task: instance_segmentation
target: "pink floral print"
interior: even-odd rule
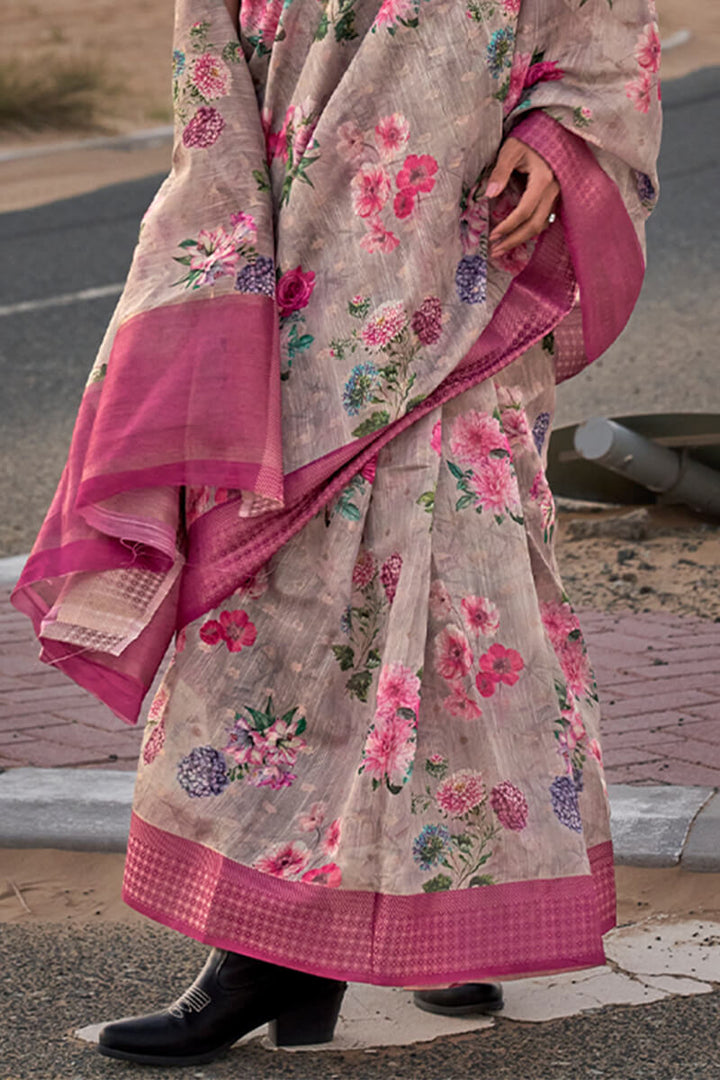
[[[310,833],[320,829],[324,822],[327,809],[326,803],[321,801],[313,803],[306,814],[299,815],[297,820],[298,826],[302,832]]]
[[[519,501],[517,495],[517,484],[510,457],[489,457],[479,469],[473,473],[470,482],[471,489],[475,496],[476,507],[488,511],[500,518],[504,512],[519,513]]]
[[[478,410],[472,410],[457,418],[453,426],[450,441],[450,452],[463,464],[476,468],[481,467],[486,461],[490,454],[497,450],[509,450],[509,444],[498,419]]]
[[[537,505],[541,515],[543,527],[543,538],[545,543],[549,543],[553,537],[555,518],[555,505],[551,490],[547,482],[545,472],[541,468],[535,476],[529,492],[530,498]]]
[[[659,70],[661,57],[661,42],[656,23],[649,23],[644,29],[639,38],[635,51],[635,56],[640,66],[650,72],[655,73]]]
[[[293,270],[285,272],[278,281],[276,293],[280,316],[287,317],[307,306],[309,302],[315,287],[315,274],[311,271],[303,271],[300,265]]]
[[[440,419],[438,419],[433,426],[430,445],[432,450],[439,456],[441,456],[442,450],[442,423]]]
[[[339,848],[341,835],[341,823],[340,819],[336,819],[331,824],[326,831],[322,843],[322,849],[325,854],[330,857],[334,856],[337,852]]]
[[[652,97],[653,80],[650,72],[646,70],[642,70],[635,78],[627,82],[625,86],[626,94],[633,104],[636,110],[642,113],[647,114],[650,108]]]
[[[515,785],[508,781],[502,781],[493,788],[490,795],[490,804],[503,828],[517,832],[521,831],[527,827],[529,812],[528,802],[523,792]]]
[[[485,797],[485,786],[481,775],[471,770],[462,770],[446,778],[438,788],[435,796],[438,807],[451,817],[458,818],[479,807]]]
[[[370,163],[365,163],[351,180],[351,187],[353,202],[353,208],[356,214],[363,218],[369,218],[379,214],[387,202],[390,195],[391,187],[390,177],[384,167]]]
[[[375,310],[366,321],[361,330],[360,336],[365,346],[371,351],[379,351],[385,348],[402,333],[408,323],[408,318],[402,301],[388,301]]]
[[[480,670],[496,683],[511,686],[516,684],[524,667],[524,662],[519,652],[513,648],[508,649],[498,643],[494,643],[480,659]]]
[[[332,888],[339,888],[342,882],[342,873],[339,867],[335,863],[330,863],[320,867],[306,871],[301,877],[301,881],[307,884],[322,885]]]
[[[204,98],[209,101],[227,95],[230,84],[230,70],[223,60],[215,56],[210,52],[205,52],[194,60],[192,66],[191,81]]]
[[[367,737],[363,753],[363,762],[359,771],[371,777],[373,788],[377,789],[384,781],[389,791],[397,795],[409,778],[414,760],[416,736],[416,725],[414,721],[404,717],[388,713],[376,715],[376,720]]]
[[[452,687],[451,694],[443,700],[443,708],[451,716],[468,721],[472,721],[478,719],[482,716],[482,711],[478,704],[468,695],[461,684],[456,683]]]
[[[306,729],[306,719],[296,706],[279,716],[275,714],[272,697],[269,697],[264,710],[248,707],[234,715],[234,725],[229,735],[229,742],[221,750],[235,761],[237,767],[228,779],[232,780],[243,778],[253,787],[268,787],[274,790],[290,787],[298,777],[294,771],[299,754],[308,752],[307,742],[302,736]]]
[[[288,842],[290,843],[273,845],[266,853],[255,861],[254,868],[260,872],[284,879],[294,878],[301,874],[306,868],[310,858],[310,852],[304,844],[296,842]]]
[[[435,663],[438,673],[447,681],[451,682],[466,675],[470,670],[473,660],[473,654],[465,634],[455,626],[446,626],[435,640]]]
[[[382,713],[395,711],[401,708],[409,710],[416,714],[420,701],[420,678],[400,662],[394,662],[384,666],[380,674],[377,693],[377,711]]]
[[[461,604],[465,626],[470,634],[486,636],[493,636],[498,630],[500,621],[499,610],[495,604],[487,597],[469,596],[462,599]]]
[[[207,645],[215,645],[224,642],[230,652],[239,652],[245,647],[252,646],[256,639],[256,627],[250,620],[246,610],[225,610],[220,613],[218,619],[208,620],[200,629],[200,638]]]
[[[375,141],[382,159],[391,160],[403,151],[410,137],[410,124],[402,113],[395,113],[379,120],[375,128]]]

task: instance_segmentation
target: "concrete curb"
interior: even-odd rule
[[[127,151],[142,149],[171,142],[174,130],[172,124],[116,136],[104,136],[88,139],[80,139],[43,146],[21,148],[0,152],[0,164],[8,162],[46,156],[60,153],[104,149]]]
[[[63,768],[49,769],[22,767],[0,773],[0,848],[49,848],[109,852],[125,851],[135,779],[135,772]],[[689,871],[720,872],[720,796],[715,789],[697,787],[608,785],[616,864],[658,868],[680,865]]]

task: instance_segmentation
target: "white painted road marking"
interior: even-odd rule
[[[40,309],[71,305],[75,303],[111,296],[119,296],[124,288],[124,283],[119,283],[91,288],[72,293],[54,296],[42,299],[26,301],[0,306],[0,317],[35,311]]]

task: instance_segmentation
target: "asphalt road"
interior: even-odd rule
[[[152,926],[140,929],[108,924],[84,928],[0,926],[0,953],[13,961],[0,966],[0,998],[4,1031],[0,1064],[0,1080],[181,1080],[455,1080],[717,1080],[720,1075],[720,991],[689,998],[676,997],[647,1006],[606,1008],[577,1017],[540,1024],[521,1024],[499,1019],[493,1029],[418,1045],[367,1052],[268,1052],[257,1042],[234,1048],[225,1059],[202,1067],[168,1068],[135,1065],[108,1060],[72,1035],[77,1028],[113,1017],[147,1012],[170,1000],[194,978],[207,952],[203,947],[168,930]]]
[[[6,313],[13,305],[123,282],[134,246],[139,222],[162,178],[158,175],[38,208],[0,215],[0,248],[4,265],[0,306],[0,556],[28,551],[53,493],[63,465],[82,388],[115,303],[114,296],[80,301],[67,305]],[[649,227],[649,270],[643,295],[628,329],[613,349],[587,372],[560,388],[558,422],[565,422],[599,412],[611,414],[677,410],[720,411],[720,368],[717,343],[720,337],[720,246],[717,240],[718,210],[716,183],[720,168],[720,145],[715,134],[720,127],[720,68],[710,68],[665,85],[666,124],[661,166],[662,201]]]

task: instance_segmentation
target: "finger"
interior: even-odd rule
[[[495,166],[489,178],[485,193],[486,198],[495,198],[505,189],[513,172],[521,161],[524,154],[524,150],[521,144],[516,140],[507,140],[500,148]]]
[[[543,198],[532,215],[509,234],[491,246],[491,256],[499,256],[538,235],[548,226],[548,219],[556,202],[556,196]]]
[[[529,177],[527,187],[516,208],[490,232],[489,239],[491,244],[510,235],[525,222],[531,219],[538,209],[546,206],[551,207],[559,193],[559,184],[551,177],[549,184],[541,179]]]

